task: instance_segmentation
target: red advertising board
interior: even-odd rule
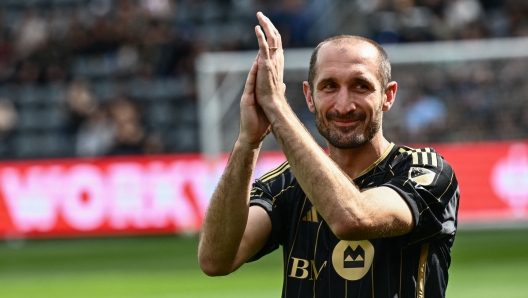
[[[213,161],[202,158],[200,155],[164,155],[160,156],[121,157],[92,159],[72,159],[0,162],[0,238],[39,237],[57,237],[159,233],[175,233],[199,230],[210,197],[227,161],[227,155]],[[285,160],[281,154],[264,154],[257,169],[257,175],[263,174],[269,169],[277,166]]]
[[[459,221],[464,222],[493,221],[528,220],[528,141],[520,142],[472,143],[466,143],[447,145],[434,145],[435,149],[453,166],[460,185],[461,195],[459,210]]]
[[[175,233],[199,230],[210,197],[227,161],[227,155],[215,160],[209,160],[197,155],[163,155],[155,156],[25,161],[9,161],[0,163],[0,238],[37,237],[57,237],[159,233]],[[454,167],[461,189],[459,216],[460,222],[471,222],[521,219],[528,219],[528,142],[441,144],[432,146]],[[261,175],[285,160],[281,152],[263,154],[259,160],[255,176]]]

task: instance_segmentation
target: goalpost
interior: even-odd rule
[[[207,53],[200,56],[196,65],[197,75],[199,127],[201,152],[207,156],[213,157],[222,152],[229,151],[226,147],[232,145],[235,140],[229,130],[238,132],[238,122],[239,100],[250,68],[258,51],[245,51],[243,52],[229,52]],[[307,71],[307,66],[311,53],[311,49],[285,50],[285,73],[294,70]],[[226,125],[229,129],[225,130]]]
[[[238,134],[239,116],[239,101],[249,69],[257,53],[256,51],[206,53],[200,56],[196,64],[198,96],[199,137],[201,153],[209,157],[214,157],[223,152],[229,152]],[[433,70],[437,70],[450,73],[463,72],[472,69],[475,75],[480,71],[474,62],[481,64],[495,76],[493,80],[501,80],[497,71],[507,72],[508,67],[525,67],[528,71],[528,38],[504,38],[500,39],[387,45],[384,46],[393,67],[393,78],[398,82],[398,77],[407,79],[411,75],[419,82]],[[286,49],[285,54],[285,82],[287,86],[287,97],[294,110],[318,142],[324,145],[324,141],[318,135],[308,113],[302,92],[302,83],[307,77],[309,60],[313,49]],[[267,137],[262,149],[279,149],[273,137]],[[454,106],[447,105],[448,109],[456,106],[455,98],[459,98],[453,93],[447,100]],[[508,107],[514,112],[518,105],[512,104]],[[401,117],[401,110],[391,117]],[[399,86],[406,92],[404,83]],[[493,85],[495,81],[491,81],[488,85]]]

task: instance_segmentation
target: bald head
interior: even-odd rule
[[[377,50],[378,56],[378,71],[377,76],[380,81],[381,85],[384,90],[391,79],[391,66],[387,55],[384,49],[379,44],[372,40],[358,36],[344,35],[340,35],[338,36],[330,37],[322,42],[316,47],[311,56],[309,68],[308,81],[310,86],[310,90],[314,91],[314,80],[316,75],[319,50],[326,45],[339,46],[353,46],[366,43],[372,45]]]

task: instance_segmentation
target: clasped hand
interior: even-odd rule
[[[255,27],[255,32],[258,40],[259,48],[258,54],[249,72],[246,82],[240,105],[241,111],[240,132],[238,141],[251,148],[258,148],[264,139],[271,131],[270,119],[273,119],[273,114],[280,110],[282,105],[287,104],[284,96],[285,90],[285,86],[283,82],[284,60],[281,37],[278,31],[268,18],[260,12],[256,14],[260,25]]]

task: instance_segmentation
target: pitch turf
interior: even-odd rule
[[[17,242],[0,242],[0,298],[51,297],[56,298],[69,297],[157,297],[227,297],[231,298],[246,297],[280,297],[282,277],[280,253],[276,252],[255,263],[247,264],[230,276],[213,278],[205,276],[198,268],[196,257],[196,236],[154,236],[146,237],[48,240]],[[528,229],[485,231],[471,231],[461,229],[456,239],[447,297],[453,298],[464,297],[494,298],[499,297],[528,297]]]

